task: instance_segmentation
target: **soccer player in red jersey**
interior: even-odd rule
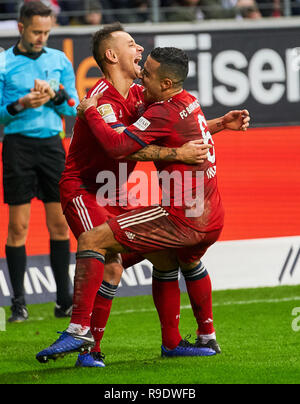
[[[198,325],[198,338],[197,342],[198,346],[204,346],[208,344],[220,351],[216,343],[212,318],[211,285],[209,276],[201,261],[196,267],[193,261],[200,257],[205,253],[207,247],[204,242],[199,251],[199,247],[177,252],[179,255],[184,254],[184,265],[181,264],[186,271],[182,271],[185,277],[187,288]],[[159,313],[162,325],[162,332],[166,334],[170,328],[170,316],[163,314],[170,311],[170,306],[163,303],[164,292],[168,287],[173,288],[173,295],[176,294],[176,275],[175,270],[162,275],[160,271],[155,270],[153,277],[153,297]],[[209,128],[214,133],[223,128],[223,124],[226,128],[246,130],[249,123],[248,111],[234,111],[221,119],[217,119],[209,122]],[[186,133],[186,119],[195,109],[200,108],[196,122],[196,129],[200,130],[206,142],[214,143],[208,130],[207,125],[198,102],[194,99],[190,99],[187,109],[180,111],[180,119],[177,125],[180,127],[181,133]],[[168,128],[164,129],[165,122],[167,126],[172,122],[177,122],[177,117],[172,115],[172,109],[167,108],[171,103],[160,105],[156,104],[149,108],[150,112],[155,107],[159,110],[149,128],[150,132],[161,132],[160,138],[165,139],[168,132]],[[214,185],[216,171],[214,149],[211,149],[208,160],[210,164],[207,169],[206,173],[205,180],[212,179],[211,181],[205,183],[205,187]],[[142,135],[147,133],[149,123],[147,111],[142,119],[138,120],[134,126],[138,127],[139,131]],[[106,147],[113,157],[118,158],[118,154],[123,151],[119,144],[115,145],[113,141],[106,145]],[[147,84],[148,97],[151,96],[151,92],[155,91],[155,83]],[[134,131],[131,132],[129,127],[127,135],[137,139]],[[147,70],[145,66],[144,73],[144,82],[147,83]],[[177,144],[178,140],[172,137],[171,143],[173,146]],[[157,167],[163,172],[164,163],[160,164],[158,162]],[[179,216],[178,208],[173,211],[174,218]],[[158,210],[153,210],[153,215],[162,213]],[[236,115],[241,118],[237,121],[233,119]],[[214,220],[212,216],[210,220],[212,227]],[[193,220],[190,220],[190,225],[194,227]],[[170,337],[164,339],[169,341],[168,346],[170,346]],[[181,189],[173,194],[181,194]],[[179,338],[178,334],[174,333],[175,337]],[[166,120],[165,116],[169,116],[169,120]],[[209,197],[213,200],[213,194]],[[217,193],[215,199],[219,198]],[[124,142],[125,150],[127,146]],[[172,286],[170,281],[174,281]],[[167,239],[167,233],[164,238]],[[181,96],[186,93],[182,92]],[[178,173],[178,169],[174,170]],[[206,230],[210,230],[208,226]],[[174,275],[174,279],[170,278]]]
[[[133,171],[137,160],[159,158],[176,159],[194,163],[202,160],[206,153],[207,146],[194,143],[188,144],[179,150],[164,148],[155,145],[145,148],[141,154],[137,153],[127,161],[127,174],[120,173],[120,162],[109,157],[91,133],[87,123],[81,119],[77,119],[75,125],[65,170],[60,181],[61,198],[63,210],[69,225],[76,238],[83,232],[103,223],[111,217],[121,214],[128,209],[127,202],[122,203],[127,194],[122,187],[127,183],[127,175]],[[141,69],[138,64],[141,59],[143,48],[135,43],[132,37],[122,29],[120,25],[116,24],[105,27],[97,32],[93,39],[94,56],[99,65],[105,73],[105,77],[98,81],[87,94],[88,98],[101,92],[103,96],[98,104],[98,111],[104,120],[113,128],[117,129],[129,125],[138,119],[145,109],[145,105],[142,86],[133,84],[133,80],[139,75]],[[106,261],[106,269],[103,283],[96,296],[91,322],[92,333],[96,342],[93,351],[93,358],[98,358],[97,362],[101,363],[100,350],[100,343],[110,311],[113,298],[120,280],[123,269],[118,256],[113,254]],[[113,201],[106,207],[100,207],[96,200],[96,195],[101,179],[98,174],[110,171],[118,180],[114,190]],[[132,254],[126,254],[122,256],[125,268],[145,258]]]
[[[90,323],[89,314],[91,310],[94,297],[103,277],[104,259],[107,250],[114,253],[129,249],[143,254],[168,248],[175,248],[182,268],[187,270],[192,265],[193,270],[198,266],[198,276],[205,271],[199,265],[201,257],[209,246],[216,241],[223,225],[223,211],[216,185],[215,156],[212,152],[208,166],[198,166],[205,175],[198,177],[198,172],[193,168],[175,163],[163,166],[165,171],[174,172],[175,168],[187,181],[188,197],[180,207],[176,202],[177,191],[169,194],[170,206],[160,206],[141,209],[110,219],[108,223],[81,234],[79,238],[74,293],[74,309],[70,327],[57,342],[47,349],[39,353],[38,357],[52,358],[56,349],[64,354],[70,352],[70,345],[74,350],[84,346],[84,340],[88,340],[88,334],[73,332],[72,327],[77,324],[77,329],[88,330]],[[144,82],[149,92],[146,76],[151,77],[153,85],[151,92],[159,102],[152,105],[143,117],[117,137],[112,129],[104,126],[99,114],[95,108],[88,108],[85,115],[95,136],[105,149],[116,157],[123,158],[138,150],[152,141],[170,143],[175,147],[181,146],[186,140],[199,138],[199,131],[206,142],[212,142],[202,111],[196,99],[182,90],[182,83],[187,74],[173,69],[181,58],[183,63],[187,62],[181,52],[179,58],[169,53],[170,60],[166,64],[165,55],[152,53],[145,64],[144,75]],[[221,124],[218,119],[212,123],[221,129],[223,125],[232,129],[237,123],[232,114],[230,117],[223,118]],[[202,200],[204,206],[191,196],[201,188],[201,177],[204,184],[204,194]],[[167,350],[163,347],[163,354],[167,356],[179,355],[180,343],[177,348]],[[166,71],[168,75],[162,78],[158,74],[159,64],[173,68]],[[204,348],[206,355],[215,354],[211,349]],[[240,116],[239,127],[243,128],[243,116],[246,112]],[[173,120],[175,116],[187,121],[182,125],[179,119]],[[194,354],[195,347],[189,346],[190,353]],[[153,128],[160,128],[159,134],[152,131]],[[185,173],[191,173],[189,177],[185,178]],[[155,61],[161,57],[163,61]],[[159,69],[159,74],[165,74]],[[196,258],[197,262],[190,262]]]

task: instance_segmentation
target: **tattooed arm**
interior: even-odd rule
[[[191,141],[178,148],[172,148],[162,147],[155,145],[149,145],[143,148],[127,157],[128,159],[138,161],[157,161],[159,160],[173,162],[182,162],[188,164],[200,164],[204,162],[207,157],[208,149],[212,146],[204,144],[202,140],[197,140],[195,141]]]
[[[147,145],[145,142],[133,140],[124,133],[125,127],[121,127],[113,129],[103,121],[95,107],[97,104],[97,98],[94,97],[82,100],[77,109],[79,117],[84,117],[88,122],[91,130],[96,139],[106,151],[110,157],[117,159],[131,159],[137,161],[152,161],[159,160],[176,162],[176,161],[188,164],[200,164],[207,158],[208,150],[211,146],[204,143],[202,139],[191,141],[178,148],[167,148],[154,145]]]
[[[186,164],[200,164],[204,162],[207,158],[208,149],[212,146],[203,143],[202,139],[198,140],[192,141],[186,143],[182,146],[177,148],[169,148],[156,145],[149,145],[130,155],[126,157],[126,159],[136,161],[155,161],[182,162]],[[124,131],[124,127],[120,127],[113,129],[119,133],[121,133]]]
[[[213,134],[217,133],[225,129],[246,131],[248,129],[250,120],[250,113],[246,110],[235,110],[229,112],[222,117],[207,121],[209,132]]]

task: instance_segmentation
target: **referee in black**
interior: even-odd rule
[[[3,164],[3,178],[4,202],[9,205],[9,221],[6,248],[6,257],[13,293],[10,322],[22,322],[28,318],[24,292],[24,278],[26,267],[26,252],[25,245],[29,227],[31,199],[36,197],[44,203],[47,227],[50,235],[50,261],[57,287],[57,299],[54,312],[56,317],[64,317],[71,314],[72,304],[68,271],[70,258],[69,229],[61,208],[58,184],[65,164],[65,153],[59,133],[63,130],[62,115],[75,116],[78,99],[73,68],[63,52],[46,46],[52,25],[52,10],[39,1],[26,2],[21,8],[18,26],[20,37],[16,45],[0,54],[0,124],[4,124],[4,135],[2,156]]]

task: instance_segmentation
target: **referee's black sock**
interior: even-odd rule
[[[7,246],[6,244],[5,248],[8,270],[13,291],[14,298],[19,300],[20,303],[25,305],[24,290],[24,279],[27,259],[25,245],[17,247]]]
[[[56,283],[57,291],[57,304],[64,309],[69,308],[72,304],[72,297],[70,293],[69,265],[70,261],[70,243],[69,239],[65,240],[50,240],[50,262]]]

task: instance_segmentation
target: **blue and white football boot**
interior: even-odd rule
[[[75,366],[78,367],[94,367],[101,368],[105,367],[104,358],[105,360],[105,355],[101,353],[97,352],[93,352],[89,353],[79,354]]]
[[[216,355],[216,351],[210,348],[204,347],[197,347],[193,344],[186,340],[181,340],[177,347],[171,350],[169,350],[165,347],[162,344],[161,349],[161,356],[164,357],[176,357],[197,356],[211,356]]]
[[[215,339],[211,339],[205,343],[202,342],[200,337],[197,337],[195,344],[196,347],[199,347],[204,348],[204,347],[213,349],[217,354],[221,354],[221,349],[218,343]]]
[[[36,355],[36,359],[41,363],[47,363],[51,359],[55,360],[63,357],[68,354],[75,352],[82,352],[89,351],[94,345],[94,339],[92,335],[90,330],[84,335],[78,335],[74,333],[69,333],[66,331],[62,332],[60,338],[47,348],[43,350]]]

